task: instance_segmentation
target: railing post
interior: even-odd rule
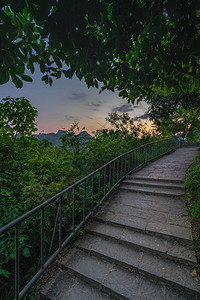
[[[121,156],[121,179],[123,176],[123,158]]]
[[[86,181],[84,181],[84,190],[83,203],[83,221],[85,221],[85,208],[86,194]]]
[[[59,248],[61,248],[62,244],[62,201],[63,197],[61,196],[59,199]]]
[[[119,159],[117,159],[117,183],[119,180]]]
[[[148,146],[146,144],[145,146],[145,162],[147,162],[147,150]]]
[[[100,198],[101,188],[101,169],[99,172],[99,178],[98,191],[98,202],[100,202]]]
[[[131,152],[131,170],[133,170],[133,160],[134,162],[133,157],[133,153],[135,152]]]
[[[45,268],[44,267],[44,208],[42,208],[41,211],[41,269]]]
[[[114,161],[113,172],[113,187],[115,184],[115,163]]]
[[[15,299],[18,299],[19,295],[19,231],[18,224],[15,228]]]
[[[92,175],[92,196],[91,194],[92,200],[92,204],[91,207],[93,211],[94,203],[94,175]]]
[[[72,192],[73,202],[73,206],[72,221],[72,228],[74,233],[75,231],[75,190],[73,187]]]
[[[106,167],[104,167],[104,196],[106,193]]]
[[[133,154],[134,166],[134,170],[136,167],[136,151],[134,149]]]
[[[111,165],[109,163],[109,191],[111,187]]]

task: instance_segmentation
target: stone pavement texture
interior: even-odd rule
[[[119,188],[103,206],[87,227],[86,231],[76,242],[71,252],[66,255],[59,263],[59,268],[40,291],[40,299],[89,299],[93,300],[104,299],[136,299],[173,300],[200,299],[200,287],[191,275],[196,263],[196,259],[191,248],[192,238],[190,225],[187,219],[185,204],[180,195],[184,194],[184,183],[186,170],[193,161],[197,153],[197,148],[182,148],[153,162],[142,169],[128,176],[122,183]]]

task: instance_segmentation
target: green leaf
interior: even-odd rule
[[[2,275],[6,277],[7,278],[8,278],[10,273],[9,272],[5,270],[0,268],[0,275]]]
[[[70,78],[70,80],[73,76],[75,71],[71,68],[71,69],[66,70],[68,71],[64,70],[62,71],[64,74],[66,78]]]
[[[44,81],[47,85],[49,81],[48,80],[48,75],[46,75],[42,77],[42,81]]]
[[[59,79],[60,78],[62,73],[60,72],[62,71],[58,71],[56,75],[56,78]]]
[[[58,58],[54,56],[55,62],[58,67],[58,68],[62,68],[62,63],[59,58]]]
[[[34,68],[34,64],[32,62],[28,62],[27,65],[27,67],[31,72],[33,74],[35,70]]]
[[[98,88],[98,83],[96,79],[95,82],[95,87]]]
[[[32,82],[33,80],[30,76],[26,75],[22,75],[21,78],[21,79],[25,81]]]
[[[49,77],[49,83],[51,87],[53,83],[53,81],[51,77]]]
[[[45,67],[44,63],[41,62],[40,65],[40,69],[43,74],[45,73]]]
[[[0,84],[4,84],[8,82],[9,80],[9,75],[8,71],[3,69],[3,70],[0,71]]]
[[[19,77],[14,74],[12,75],[11,75],[13,83],[14,83],[17,88],[22,88],[23,84],[23,83],[20,79]]]

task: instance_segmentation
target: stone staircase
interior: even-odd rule
[[[155,178],[151,176],[145,177],[146,173],[156,166],[156,161],[154,163],[127,177],[108,201],[104,205],[87,227],[85,233],[77,239],[71,251],[58,263],[59,268],[40,291],[40,299],[98,299],[153,299],[157,300],[164,299],[200,299],[200,287],[192,275],[196,262],[193,251],[191,250],[192,238],[190,225],[186,218],[187,214],[184,202],[180,197],[184,192],[184,181],[180,178],[174,178],[169,176],[165,179],[159,176],[159,172],[155,173]],[[176,159],[173,152],[171,160]],[[187,163],[182,170],[186,171]]]

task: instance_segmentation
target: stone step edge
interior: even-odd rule
[[[137,180],[148,181],[156,181],[166,183],[175,183],[184,184],[185,181],[184,180],[168,179],[155,178],[149,177],[139,177],[131,175],[127,175],[126,178],[129,179]]]
[[[129,229],[135,231],[140,232],[151,235],[152,236],[157,236],[163,238],[170,239],[174,239],[172,240],[177,241],[183,244],[184,245],[192,245],[192,240],[187,239],[177,236],[169,234],[164,233],[160,233],[159,231],[148,230],[137,227],[131,226],[121,223],[119,223],[107,220],[102,220],[104,219],[99,218],[96,216],[92,217],[97,221],[103,223]]]
[[[127,179],[126,179],[121,183],[129,185],[133,185],[147,187],[154,187],[160,189],[158,188],[166,189],[170,189],[181,190],[185,191],[185,188],[183,184],[183,186],[173,185],[159,185],[155,183],[156,184],[152,183],[148,183],[144,181],[144,183],[142,182],[137,182],[133,180]]]
[[[70,267],[66,266],[60,262],[58,262],[58,266],[62,269],[67,271],[71,274],[75,275],[76,276],[87,283],[93,286],[94,288],[99,290],[100,291],[104,292],[113,297],[116,299],[131,300],[123,296],[109,287],[107,286],[106,286],[97,280],[96,280],[85,275],[84,274],[77,271]]]
[[[50,298],[43,293],[41,292],[39,292],[39,300],[41,299],[42,300],[52,300],[54,299]]]
[[[145,194],[150,195],[164,196],[171,197],[175,197],[180,196],[184,194],[181,190],[181,193],[179,194],[175,194],[164,192],[159,192],[161,191],[157,192],[144,190],[134,188],[124,187],[122,183],[119,187],[119,190],[129,191],[132,192]]]
[[[127,271],[136,272],[140,275],[144,276],[147,278],[155,280],[157,284],[165,284],[170,288],[180,292],[181,293],[194,296],[199,296],[199,293],[195,290],[188,288],[181,284],[165,278],[141,269],[135,266],[133,266],[127,263],[117,260],[106,255],[105,255],[93,250],[91,251],[80,246],[75,248],[85,253],[87,253],[87,255],[94,256],[104,260],[105,261],[114,263],[117,266],[127,270]],[[79,272],[70,267],[66,266],[59,262],[59,266],[64,269],[68,269],[72,272],[77,276],[83,280],[86,280],[86,282],[96,284],[96,281],[99,288],[101,286],[103,289],[100,290],[104,291],[108,293],[110,292],[115,296],[119,297],[119,299],[128,299],[111,289],[98,282],[98,281],[91,278],[90,278],[82,273]]]
[[[153,249],[153,248],[141,245],[125,240],[113,237],[104,233],[100,233],[86,228],[86,232],[90,234],[91,235],[97,236],[113,242],[118,243],[122,245],[126,245],[136,250],[142,251],[146,253],[150,253],[151,254],[160,256],[162,258],[168,259],[174,262],[184,264],[184,266],[188,266],[193,267],[196,263],[196,261],[188,260],[185,258],[175,256],[166,252],[164,252],[158,249],[159,250]]]
[[[50,284],[46,291],[44,291],[44,288],[48,283],[48,280],[40,290],[39,293],[39,298],[36,299],[39,300],[55,300],[55,297],[52,298],[50,295],[50,297],[45,294],[46,293],[48,293],[51,288],[51,286]],[[82,281],[81,278],[76,276],[67,270],[59,266],[58,270],[56,271],[60,272],[61,270],[65,272],[65,276],[69,276],[69,274],[79,280],[79,284],[80,283],[88,284],[88,282]],[[54,271],[53,275],[55,279],[54,283],[57,283],[59,279],[59,278],[56,277],[58,276],[54,276],[55,272]],[[97,290],[96,288],[97,292],[101,292],[98,288]],[[108,294],[104,293],[104,295],[110,296]],[[67,285],[67,290],[64,291],[69,291],[68,287]],[[61,298],[56,298],[56,300],[58,300]],[[71,288],[74,288],[74,286],[71,286]],[[91,289],[91,285],[89,285],[90,287]],[[64,298],[62,297],[62,299],[66,299]],[[47,279],[49,280],[51,278]],[[107,297],[106,299],[108,299]],[[92,286],[93,288],[93,285]]]

